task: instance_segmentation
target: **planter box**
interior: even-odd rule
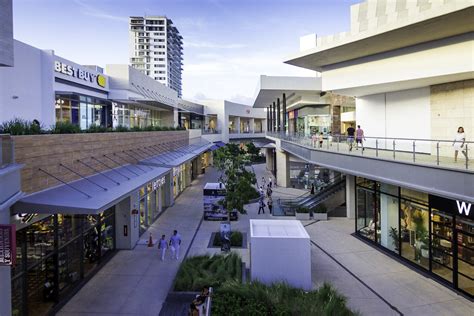
[[[310,218],[310,214],[308,213],[297,213],[296,211],[295,215],[297,220],[309,220]]]
[[[327,213],[313,213],[313,219],[316,220],[322,220],[326,221],[328,218]]]

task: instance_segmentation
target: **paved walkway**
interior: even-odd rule
[[[202,189],[205,182],[215,182],[218,173],[209,167],[205,174],[201,176],[177,198],[174,205],[166,210],[141,238],[147,238],[150,231],[156,239],[164,233],[169,239],[174,229],[178,230],[183,239],[179,261],[173,261],[167,256],[166,262],[160,262],[157,247],[149,248],[145,245],[138,245],[132,250],[121,250],[66,304],[58,314],[62,316],[89,315],[138,315],[143,316],[158,315],[170,289],[180,264],[202,217]]]

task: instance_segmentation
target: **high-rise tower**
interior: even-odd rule
[[[129,18],[129,53],[131,66],[141,71],[159,82],[168,86],[177,92],[179,97],[181,97],[182,85],[182,53],[182,37],[177,29],[173,24],[172,20],[164,16],[145,16],[143,17],[133,16]]]

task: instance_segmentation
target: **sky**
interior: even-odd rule
[[[14,38],[41,49],[53,49],[57,55],[80,64],[93,64],[103,67],[107,64],[127,64],[129,59],[128,38],[128,16],[165,15],[172,20],[183,37],[184,46],[183,87],[183,98],[196,101],[207,99],[224,99],[249,105],[253,104],[260,75],[303,76],[314,76],[314,72],[282,63],[287,57],[299,52],[299,37],[314,33],[322,36],[350,30],[350,5],[362,0],[13,0]]]

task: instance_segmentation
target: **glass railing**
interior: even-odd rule
[[[318,137],[314,138],[305,135],[297,134],[274,132],[267,132],[266,136],[277,138],[309,148],[315,150],[329,151],[341,153],[349,155],[362,156],[418,164],[422,164],[449,168],[469,170],[474,170],[474,164],[471,160],[474,153],[474,141],[465,141],[460,148],[461,144],[452,140],[415,139],[405,138],[373,137],[366,136],[361,143],[344,135],[323,136],[322,142]],[[455,159],[455,150],[458,149],[457,159]]]
[[[13,140],[9,134],[0,134],[0,168],[4,168],[10,164],[14,163],[14,145]]]
[[[202,129],[202,134],[221,134],[221,131],[216,129]]]

